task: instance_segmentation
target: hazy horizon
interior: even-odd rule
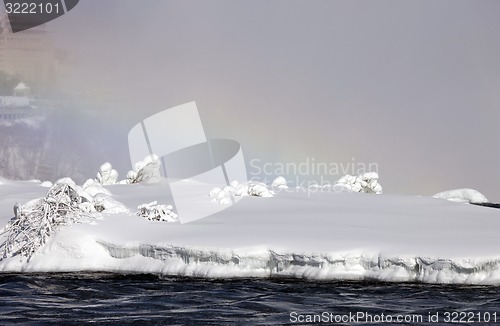
[[[58,46],[72,52],[74,66],[67,83],[83,92],[111,99],[120,122],[110,121],[110,130],[122,132],[148,116],[170,107],[194,100],[197,104],[208,136],[212,138],[230,138],[241,142],[247,163],[254,159],[274,163],[300,163],[312,158],[317,162],[344,164],[354,162],[377,163],[384,192],[429,195],[448,189],[468,187],[482,191],[492,202],[500,202],[500,190],[496,186],[500,156],[495,152],[500,104],[500,2],[496,1],[252,1],[148,1],[109,1],[85,0],[66,15],[46,24]]]

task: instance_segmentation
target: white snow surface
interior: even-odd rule
[[[461,189],[457,189],[445,191],[434,195],[434,197],[448,200],[453,202],[468,203],[487,203],[488,199],[484,195],[478,191],[473,189],[463,188]]]
[[[103,187],[111,194],[110,198],[126,208],[111,215],[104,210],[101,218],[93,223],[68,225],[50,237],[47,242],[29,261],[19,256],[0,260],[0,272],[15,272],[104,271],[126,273],[148,273],[216,278],[239,277],[291,277],[313,279],[333,279],[399,281],[418,281],[436,283],[500,284],[500,210],[470,205],[460,205],[432,197],[351,193],[304,189],[283,189],[276,191],[272,199],[248,196],[217,214],[186,224],[151,221],[129,212],[136,212],[139,205],[157,200],[167,203],[168,185],[165,181],[153,184],[118,184]],[[0,188],[0,229],[13,217],[13,205],[46,195],[47,188],[28,182],[5,181]],[[186,181],[186,187],[197,185]]]

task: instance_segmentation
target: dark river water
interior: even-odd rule
[[[296,325],[315,324],[360,325],[500,325],[500,287],[489,286],[435,285],[408,283],[352,282],[340,281],[336,282],[310,281],[291,279],[249,279],[215,280],[156,276],[152,275],[125,275],[101,273],[61,273],[57,274],[0,274],[0,324],[77,324],[88,323],[111,324],[201,325]]]

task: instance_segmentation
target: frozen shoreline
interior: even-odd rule
[[[186,224],[148,221],[134,215],[121,214],[107,215],[91,224],[75,224],[63,228],[51,237],[46,245],[27,262],[25,258],[13,257],[0,261],[0,271],[5,272],[46,272],[93,271],[131,273],[144,273],[204,277],[292,277],[325,280],[345,279],[349,280],[412,281],[439,283],[500,284],[500,255],[498,249],[500,242],[496,232],[500,227],[500,210],[449,201],[430,197],[391,195],[375,195],[355,193],[309,192],[284,188],[272,198],[246,197],[232,207],[209,217]],[[47,189],[35,183],[6,181],[0,187],[0,222],[3,227],[13,215],[12,211],[13,201],[21,202],[44,195]],[[165,190],[163,184],[149,185],[136,184],[107,186],[113,197],[134,212],[139,204],[155,200],[167,204],[161,197]]]

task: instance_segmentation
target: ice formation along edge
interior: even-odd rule
[[[292,189],[273,186],[273,198],[244,197],[239,203],[217,214],[189,224],[167,223],[148,220],[127,211],[134,212],[138,206],[155,201],[165,185],[160,182],[155,184],[116,184],[104,186],[110,198],[111,208],[112,215],[104,210],[99,218],[87,223],[68,225],[53,234],[29,261],[25,257],[17,256],[0,260],[0,271],[7,272],[103,271],[125,273],[145,273],[216,278],[241,277],[291,277],[324,280],[348,280],[413,281],[437,283],[500,284],[500,256],[498,252],[500,241],[496,233],[500,225],[500,211],[492,209],[430,197],[367,194],[348,191],[339,193],[322,190]],[[0,206],[0,223],[4,226],[12,216],[12,201],[23,202],[46,195],[47,188],[36,182],[17,182],[2,180]],[[90,190],[97,191],[99,186],[89,183]]]

